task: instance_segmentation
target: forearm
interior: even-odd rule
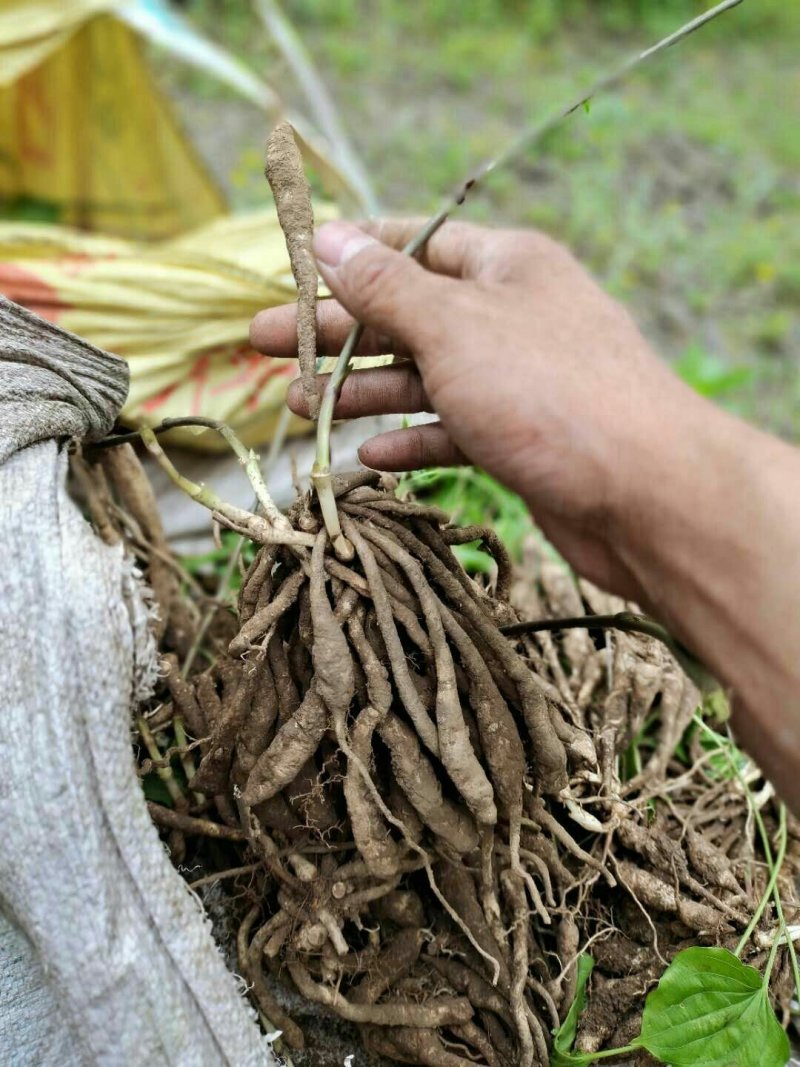
[[[646,593],[649,606],[733,693],[734,720],[738,736],[795,810],[800,810],[800,452],[724,414],[700,399],[683,397],[668,416],[660,434],[656,426],[644,451],[641,476],[629,496],[620,535],[620,555]]]

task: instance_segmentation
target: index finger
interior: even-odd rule
[[[459,279],[476,279],[494,272],[499,253],[508,240],[508,234],[463,222],[448,220],[429,240],[418,256],[420,264],[432,272]],[[296,304],[263,310],[255,315],[250,328],[250,342],[258,351],[274,357],[291,358],[297,356],[296,321]],[[321,300],[317,307],[317,338],[320,355],[337,355],[354,323],[352,318],[335,300]],[[385,218],[359,221],[356,225],[391,248],[402,250],[427,223],[425,217],[413,218]],[[405,355],[390,339],[368,330],[363,336],[356,355]],[[499,258],[507,262],[510,253],[504,251]]]
[[[297,303],[292,303],[265,309],[257,313],[250,324],[250,344],[260,353],[277,358],[295,358],[297,354]],[[319,300],[316,313],[317,344],[318,356],[337,356],[354,325],[354,320],[337,301],[331,299]],[[367,329],[362,336],[355,354],[361,356],[400,354],[398,345],[389,338]]]

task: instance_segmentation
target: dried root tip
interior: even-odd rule
[[[287,1043],[291,1048],[299,1051],[306,1047],[303,1032],[283,1010],[267,988],[263,976],[261,964],[261,955],[264,946],[276,927],[274,920],[270,920],[261,927],[251,942],[250,933],[261,910],[261,904],[256,904],[249,911],[240,925],[237,935],[237,955],[239,972],[251,983],[252,993],[265,1020],[272,1028],[279,1026]]]
[[[513,915],[512,944],[512,981],[510,993],[510,1004],[519,1043],[519,1062],[522,1067],[533,1067],[535,1054],[533,1036],[524,995],[529,963],[528,940],[528,915],[522,883],[513,871],[504,871],[501,879],[504,891]],[[545,1057],[539,1059],[543,1063],[548,1062],[545,1048]]]
[[[406,655],[398,634],[389,600],[378,564],[366,541],[352,520],[344,516],[345,531],[357,551],[369,583],[378,624],[390,662],[396,688],[419,736],[433,754],[439,756],[438,732],[419,696],[413,683],[406,659]]]
[[[265,607],[255,613],[242,627],[229,646],[229,655],[238,656],[247,651],[255,641],[267,633],[270,629],[295,602],[305,579],[303,572],[298,570],[286,579],[278,592]]]
[[[501,1067],[501,1060],[495,1051],[489,1038],[475,1023],[471,1022],[458,1026],[450,1027],[453,1035],[478,1052],[486,1062],[489,1067]],[[472,1063],[471,1057],[467,1062]]]
[[[676,914],[683,924],[698,933],[717,936],[730,929],[723,914],[715,908],[692,900],[676,891],[674,885],[670,884],[657,875],[626,860],[621,860],[615,863],[620,882],[642,906],[649,909]]]
[[[361,769],[363,766],[367,771],[374,730],[382,715],[368,705],[360,714],[353,728],[351,746],[356,759],[349,759],[343,787],[352,833],[367,869],[375,877],[385,881],[398,873],[402,855],[401,850],[390,835]]]
[[[467,813],[443,796],[439,779],[431,763],[421,751],[416,733],[398,717],[390,713],[378,728],[378,732],[389,750],[395,779],[421,820],[451,848],[459,853],[469,853],[478,845],[478,835],[474,824]]]
[[[513,1023],[508,1001],[482,977],[465,964],[453,958],[428,956],[426,960],[440,973],[445,977],[449,985],[457,992],[468,997],[471,1003],[478,1009],[492,1011],[511,1027]]]
[[[389,538],[372,529],[365,529],[365,536],[374,543],[394,562],[402,568],[419,599],[434,652],[437,679],[436,698],[437,729],[442,762],[467,805],[479,823],[492,825],[498,821],[492,786],[472,747],[458,696],[453,659],[447,642],[437,599],[420,566],[408,553]]]

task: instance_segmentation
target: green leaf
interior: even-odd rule
[[[170,808],[174,807],[174,803],[170,794],[164,783],[155,773],[151,773],[142,777],[142,786],[144,793],[146,799]]]
[[[468,573],[490,573],[494,566],[493,560],[475,544],[466,544],[468,545],[454,546],[454,553]]]
[[[651,1054],[673,1067],[785,1067],[790,1057],[789,1041],[770,1006],[763,979],[757,970],[744,964],[727,949],[694,947],[678,954],[646,1000],[640,1042]]]
[[[703,396],[713,399],[720,399],[750,384],[754,375],[753,369],[745,365],[729,366],[717,357],[709,353],[698,344],[690,344],[674,367],[681,378]]]
[[[577,960],[577,983],[575,997],[563,1022],[554,1035],[554,1040],[550,1063],[550,1067],[585,1067],[593,1062],[595,1055],[571,1051],[576,1038],[578,1022],[585,1006],[586,998],[586,987],[594,965],[594,961],[591,955],[584,953]]]

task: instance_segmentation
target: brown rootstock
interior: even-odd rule
[[[258,638],[239,642],[245,658],[224,657],[186,683],[194,693],[172,684],[175,708],[195,705],[207,726],[201,770],[212,775],[206,801],[175,815],[153,812],[166,829],[190,842],[217,825],[220,840],[262,864],[266,875],[243,945],[253,995],[267,1016],[269,969],[281,980],[288,972],[301,992],[361,1027],[366,1042],[396,1058],[421,1063],[545,1064],[554,1011],[564,1015],[574,997],[575,961],[589,937],[608,928],[608,951],[596,946],[598,989],[617,990],[626,1025],[632,1012],[624,998],[627,962],[640,979],[654,959],[652,935],[667,960],[682,943],[735,939],[741,925],[731,913],[750,910],[760,890],[725,851],[733,816],[746,826],[746,803],[720,790],[706,812],[698,778],[672,794],[654,843],[645,825],[619,826],[614,790],[621,749],[643,707],[657,707],[668,721],[659,725],[659,740],[673,735],[686,717],[687,690],[659,665],[660,704],[651,704],[656,681],[646,647],[631,644],[632,666],[623,665],[633,697],[610,702],[604,669],[594,677],[581,709],[587,729],[604,731],[603,780],[578,743],[591,734],[575,727],[568,698],[585,685],[588,655],[576,642],[574,671],[564,644],[532,665],[497,628],[510,609],[458,569],[449,545],[461,539],[435,510],[386,498],[369,475],[337,484],[343,518],[361,551],[348,567],[335,561],[321,533],[312,552],[263,549],[248,573],[240,598],[242,626],[268,623]],[[458,770],[449,759],[437,703],[443,683],[461,717],[459,744],[469,745],[497,805],[496,826],[479,825]],[[660,757],[655,778],[642,775],[625,798],[643,813],[648,779],[659,787],[674,771]],[[558,745],[549,753],[537,745],[531,724],[540,712]],[[546,789],[559,787],[561,766],[569,766],[572,806]],[[574,822],[577,809],[609,830],[586,830]],[[308,530],[323,528],[307,501],[301,516]],[[427,718],[428,742],[424,742],[408,704]],[[612,937],[631,947],[624,960],[612,951]],[[559,599],[582,602],[575,583]],[[766,917],[758,934],[770,936]],[[560,584],[548,575],[549,593]]]

